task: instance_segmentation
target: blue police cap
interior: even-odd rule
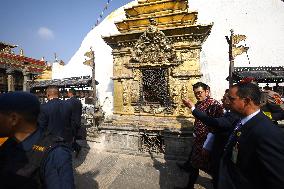
[[[4,113],[7,112],[12,112],[23,113],[29,115],[36,116],[39,114],[40,108],[40,103],[37,97],[33,94],[26,92],[8,92],[10,93],[0,94],[0,112]]]

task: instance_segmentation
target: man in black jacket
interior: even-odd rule
[[[72,128],[72,109],[70,105],[64,101],[62,101],[59,97],[59,91],[58,87],[54,86],[49,86],[46,91],[46,93],[48,101],[47,103],[41,105],[41,109],[38,121],[39,122],[39,126],[44,129],[47,130],[53,134],[61,137],[65,139],[65,141],[70,143],[70,145],[73,141],[74,135],[74,128]]]
[[[260,111],[260,103],[261,93],[259,89],[255,84],[249,83],[239,83],[230,87],[229,96],[231,110],[240,115],[241,119],[234,129],[230,136],[225,148],[224,154],[221,160],[220,167],[219,181],[218,184],[219,189],[268,189],[266,188],[280,189],[284,188],[284,140],[284,133],[269,120],[270,119]]]
[[[66,101],[72,108],[72,114],[71,112],[72,119],[71,124],[74,129],[74,140],[72,145],[75,152],[76,152],[76,156],[78,155],[81,149],[81,147],[76,141],[76,139],[80,138],[78,135],[78,131],[80,130],[81,126],[82,107],[82,104],[80,100],[76,98],[76,93],[75,89],[72,88],[68,90],[68,95],[69,99]]]

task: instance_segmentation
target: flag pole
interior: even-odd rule
[[[95,52],[91,49],[92,56],[91,61],[92,59],[92,80],[93,96],[93,103],[95,109],[97,105],[96,94],[96,87],[95,72]]]
[[[234,58],[232,53],[233,49],[232,51],[233,47],[233,37],[234,33],[233,29],[230,30],[231,33],[230,37],[226,36],[227,41],[229,45],[229,53],[228,51],[229,57],[229,63],[230,61],[229,68],[229,86],[230,88],[233,84],[233,79],[234,63]]]

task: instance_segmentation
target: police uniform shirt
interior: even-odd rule
[[[73,171],[72,164],[72,157],[71,152],[68,147],[62,146],[58,146],[48,153],[48,155],[45,160],[43,176],[44,182],[44,188],[51,189],[71,189],[75,188],[74,183]],[[15,142],[13,146],[17,148],[19,148],[26,152],[32,150],[33,147],[39,140],[43,133],[41,129],[39,129],[29,136],[23,141],[21,143],[17,143]]]

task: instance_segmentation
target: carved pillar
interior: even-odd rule
[[[29,88],[27,82],[30,77],[30,72],[28,72],[28,71],[25,67],[25,70],[24,68],[22,72],[23,76],[23,91],[29,91]]]
[[[8,92],[13,91],[15,91],[15,80],[13,75],[14,71],[13,69],[9,68],[6,70],[6,72],[8,76],[7,80],[8,82]]]

